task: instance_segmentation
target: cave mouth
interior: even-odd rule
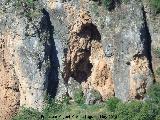
[[[81,38],[85,38],[89,37],[90,39],[90,41],[95,40],[99,42],[101,41],[101,35],[98,30],[96,25],[95,25],[92,23],[85,25],[81,27],[81,29],[79,33],[77,33],[77,37],[78,36]]]
[[[86,82],[88,78],[91,74],[91,70],[93,66],[90,62],[89,60],[84,60],[80,61],[77,65],[76,69],[71,75],[71,77],[75,79],[77,82],[81,84],[82,82]]]
[[[92,41],[95,41],[100,42],[101,38],[101,36],[95,24],[90,23],[90,24],[85,25],[81,27],[81,29],[78,34],[77,32],[77,37],[79,40],[80,41],[80,39],[84,39],[85,40],[83,44],[87,44],[86,45],[85,47],[80,45],[77,47],[76,48],[76,52],[77,52],[75,56],[75,57],[79,57],[78,63],[76,58],[76,62],[72,61],[69,63],[76,63],[74,66],[73,70],[71,70],[69,78],[70,77],[71,77],[79,83],[81,84],[82,82],[86,82],[91,75],[93,66],[90,60],[92,45],[93,44]],[[74,48],[75,47],[71,44],[70,43],[70,48]],[[80,44],[82,43],[78,43]],[[70,53],[69,55],[71,55]]]

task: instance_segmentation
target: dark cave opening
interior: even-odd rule
[[[84,49],[80,48],[78,48],[78,53],[79,53],[83,56],[76,64],[73,73],[72,71],[70,77],[74,78],[77,82],[81,83],[87,80],[89,76],[90,76],[92,72],[91,70],[93,66],[89,59],[91,55],[91,49],[92,45],[91,43],[93,40],[99,42],[100,42],[101,38],[101,36],[96,26],[97,25],[95,25],[91,23],[92,24],[89,24],[82,26],[80,32],[78,33],[77,34],[78,37],[86,39],[87,45],[88,43],[90,47]]]
[[[53,36],[54,30],[54,26],[52,26],[52,22],[51,24],[49,13],[44,9],[42,9],[43,17],[41,19],[40,23],[40,27],[41,33],[44,33],[45,32],[49,34],[49,36],[45,42],[44,44],[45,48],[44,53],[45,51],[44,60],[41,62],[39,62],[39,69],[41,69],[43,61],[45,61],[47,63],[49,60],[49,65],[46,71],[48,71],[45,73],[47,73],[46,75],[47,81],[48,82],[44,83],[47,89],[47,95],[49,95],[49,97],[54,98],[56,94],[58,86],[59,81],[58,74],[59,63],[58,56],[57,57],[58,52],[57,52]]]
[[[85,59],[80,60],[82,61],[78,61],[80,62],[76,65],[75,70],[71,75],[71,77],[75,79],[78,83],[82,83],[82,82],[86,81],[91,74],[91,70],[93,66],[90,62],[89,60],[89,56],[87,60]]]
[[[96,26],[97,25],[95,25],[91,23],[90,24],[84,25],[80,31],[77,35],[80,37],[85,38],[89,37],[91,41],[92,40],[95,40],[99,42],[100,42],[101,38],[101,36]]]

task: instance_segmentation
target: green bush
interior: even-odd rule
[[[132,102],[124,103],[120,103],[118,104],[116,109],[115,112],[116,118],[120,119],[118,120],[123,120],[121,119],[126,120],[153,120],[151,119],[155,117],[155,113],[153,111],[155,110],[153,110],[151,105],[147,103],[144,102],[144,103],[140,101],[130,101]]]
[[[160,76],[160,68],[159,66],[156,70],[156,75]]]
[[[29,19],[30,20],[32,20],[32,18],[37,16],[40,15],[40,10],[39,5],[37,5],[38,0],[16,0],[14,1],[10,0],[6,0],[6,4],[8,4],[12,2],[13,4],[13,5],[18,12],[19,10],[19,13],[23,15]]]
[[[111,98],[106,101],[107,107],[111,112],[114,112],[117,106],[117,105],[120,101],[118,98],[114,97]]]
[[[63,105],[59,102],[60,103],[52,102],[54,103],[47,104],[43,110],[42,115],[43,113],[44,118],[47,119],[52,118],[54,116],[56,116],[54,115],[60,112],[62,112]]]
[[[148,91],[148,94],[150,98],[150,101],[153,103],[159,104],[160,102],[160,83],[155,83],[157,84],[152,85]]]
[[[70,103],[70,97],[66,95],[63,95],[62,101],[63,102],[61,103],[66,105]]]
[[[106,9],[109,9],[112,2],[112,0],[104,0],[102,1],[104,6],[105,6]]]
[[[78,104],[83,104],[85,102],[85,98],[82,90],[80,87],[80,89],[76,89],[74,93],[74,101]]]
[[[102,98],[102,97],[99,91],[93,89],[91,90],[92,98],[93,96],[96,101],[98,100],[101,100]]]
[[[153,49],[153,51],[158,58],[160,58],[160,48],[159,47],[155,49]]]
[[[84,115],[89,115],[93,116],[93,120],[95,120],[99,119],[99,116],[102,115],[106,116],[108,120],[160,120],[160,84],[156,83],[147,91],[148,93],[149,98],[145,101],[140,101],[136,100],[128,102],[122,102],[118,99],[115,97],[111,98],[105,102],[101,104],[88,105],[84,104],[84,98],[83,93],[81,89],[77,89],[75,93],[75,102],[79,104],[72,103],[74,104],[66,104],[68,100],[69,99],[62,101],[63,102],[53,100],[54,99],[48,99],[48,101],[42,112],[38,112],[37,110],[33,109],[24,108],[12,119],[15,120],[29,120],[27,119],[34,120],[52,120],[54,115],[60,116],[61,114],[60,120],[67,115],[78,115],[78,118],[74,118],[77,120],[83,120]],[[89,118],[85,118],[87,119],[89,120]],[[65,101],[65,104],[63,103]]]
[[[150,0],[150,3],[156,13],[160,13],[160,0]]]
[[[41,113],[36,110],[32,108],[26,108],[22,107],[21,109],[15,117],[13,117],[13,120],[41,120],[41,114],[40,116]]]

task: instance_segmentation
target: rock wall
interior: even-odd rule
[[[132,0],[126,3],[114,2],[112,7],[111,5],[108,11],[101,3],[90,0],[71,0],[67,1],[59,0],[38,0],[36,8],[40,10],[37,15],[31,18],[23,15],[24,10],[18,10],[12,7],[13,3],[5,4],[5,0],[0,3],[1,7],[0,14],[0,43],[0,94],[1,92],[0,102],[5,104],[0,105],[0,118],[4,119],[10,119],[13,114],[18,110],[20,106],[32,107],[41,110],[44,104],[45,95],[48,95],[52,98],[61,99],[65,93],[71,97],[72,97],[75,89],[81,86],[86,97],[86,99],[89,98],[90,91],[94,90],[99,92],[101,94],[103,101],[113,96],[117,97],[124,101],[127,101],[133,99],[143,99],[147,90],[154,80],[154,71],[157,65],[154,55],[152,60],[152,48],[158,48],[159,35],[158,26],[155,21],[159,20],[158,16],[152,22],[152,14],[148,13],[149,8],[146,5],[145,0],[143,2]]]
[[[47,13],[43,8],[36,17],[31,20],[22,14],[24,9],[16,10],[12,2],[5,4],[5,1],[2,1],[1,6],[2,4],[1,10],[4,11],[0,18],[0,53],[1,51],[0,60],[0,95],[1,93],[0,101],[3,105],[0,105],[0,119],[3,120],[10,119],[15,112],[19,109],[19,106],[32,107],[36,109],[41,110],[44,104],[44,100],[48,93],[52,96],[56,93],[56,87],[58,80],[57,74],[58,64],[56,57],[57,56],[53,37],[53,33],[54,29],[50,22],[50,19]],[[54,85],[52,87],[48,86],[52,84]]]
[[[151,45],[152,44],[151,48],[152,56],[151,60],[152,58],[153,69],[154,73],[156,73],[156,70],[160,67],[159,65],[160,61],[159,56],[159,51],[158,51],[160,47],[159,44],[160,46],[160,29],[159,31],[160,23],[160,14],[155,14],[155,13],[147,0],[143,0],[144,10],[144,11],[146,14],[146,20],[149,30],[152,41]],[[156,74],[155,75],[155,80],[159,82],[160,79],[159,78]]]
[[[94,69],[96,65],[96,61],[92,60],[94,55],[98,57],[97,55],[101,54],[105,65],[103,65],[107,67],[105,74],[110,77],[106,77],[102,74],[99,81],[101,81],[104,76],[106,82],[109,78],[109,86],[99,87],[93,87],[95,85],[83,85],[86,86],[91,86],[96,89],[100,92],[104,89],[108,89],[108,87],[112,86],[109,91],[114,91],[116,96],[121,99],[125,101],[133,98],[142,99],[145,92],[147,88],[151,85],[153,81],[151,57],[150,49],[151,47],[151,42],[150,33],[149,33],[145,15],[142,2],[132,0],[126,4],[123,3],[114,8],[111,12],[107,11],[103,6],[94,5],[98,3],[91,1],[85,1],[77,2],[79,1],[61,2],[49,2],[48,0],[49,8],[53,11],[52,14],[57,14],[57,10],[63,10],[67,16],[63,15],[58,18],[63,18],[64,22],[68,27],[67,32],[68,30],[69,35],[66,39],[68,42],[66,57],[64,64],[65,68],[64,73],[64,79],[65,83],[70,77],[72,77],[79,82],[86,81],[91,81],[95,79],[95,78],[91,76],[97,76]],[[94,25],[99,33],[99,45],[94,45],[98,42],[91,42],[94,40],[91,39],[92,33],[96,34],[95,31],[89,30],[89,26],[90,24]],[[92,54],[94,50],[93,46],[101,46],[100,52]],[[137,71],[133,72],[136,67],[137,70],[140,66],[144,66],[144,70],[140,68],[142,72]],[[140,59],[141,62],[135,63],[135,59]],[[85,68],[89,63],[92,68],[89,67]],[[103,73],[103,68],[101,72],[97,70],[99,74]],[[83,52],[84,49],[88,49],[88,51]],[[80,64],[81,64],[83,68],[79,68]],[[82,63],[86,60],[85,64]],[[99,59],[98,61],[101,63]],[[102,91],[101,94],[103,96]],[[112,92],[113,96],[114,92]],[[84,78],[81,77],[84,76]]]
[[[66,59],[64,65],[65,65],[64,72],[64,81],[67,82],[70,77],[74,78],[76,81],[82,84],[82,87],[85,94],[90,89],[94,89],[100,92],[103,98],[104,99],[108,98],[114,95],[114,86],[113,84],[111,72],[108,64],[105,58],[105,56],[101,43],[101,36],[97,28],[92,22],[91,17],[88,13],[84,11],[80,11],[77,19],[76,20],[75,24],[71,27],[69,41],[69,47],[68,51],[66,55]]]
[[[142,3],[137,1],[131,0],[129,3],[125,4],[123,3],[119,6],[112,12],[110,12],[105,16],[107,16],[105,20],[105,26],[103,30],[106,30],[106,35],[105,33],[106,38],[102,39],[102,43],[103,43],[105,49],[109,49],[107,47],[108,42],[112,47],[113,45],[113,56],[112,56],[114,60],[112,73],[115,86],[115,96],[125,101],[130,100],[128,99],[136,98],[137,95],[142,94],[137,90],[144,91],[145,91],[152,82],[153,80],[152,75],[152,71],[150,66],[150,62],[151,62],[149,58],[150,57],[149,48],[151,44],[150,41],[150,37],[146,28],[145,21],[145,20],[142,9],[143,7]],[[146,62],[145,66],[146,68],[145,70],[141,69],[139,70],[144,72],[137,72],[139,71],[132,72],[134,68],[138,69],[137,63],[135,65],[134,63],[134,59],[140,59],[141,63],[140,62],[138,63],[140,66],[144,66],[142,63]],[[146,87],[142,89],[141,84],[144,82],[146,85]],[[131,81],[135,81],[136,86],[134,89],[134,83],[133,85]],[[135,93],[134,95],[131,93]],[[140,58],[142,57],[143,59]],[[144,62],[143,61],[144,58]]]

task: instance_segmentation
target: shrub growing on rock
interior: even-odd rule
[[[117,106],[120,101],[118,98],[114,97],[111,98],[106,101],[106,103],[109,111],[110,110],[112,112],[114,112]]]
[[[30,120],[28,119],[33,120],[38,120],[39,119],[40,120],[41,118],[41,114],[40,116],[41,113],[36,110],[32,108],[26,108],[22,107],[21,109],[15,117],[14,116],[12,120]]]
[[[80,89],[76,89],[74,93],[74,101],[78,104],[83,104],[85,102],[85,98],[82,90],[80,87]]]
[[[103,4],[105,7],[105,8],[109,10],[110,8],[110,6],[112,2],[112,0],[103,0]]]
[[[156,13],[160,13],[160,0],[150,0],[150,3],[153,8],[154,9]]]

